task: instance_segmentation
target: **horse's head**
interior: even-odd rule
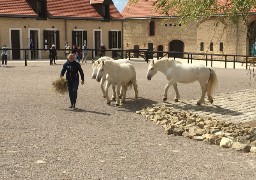
[[[97,72],[96,79],[99,83],[101,79],[104,75],[104,61],[102,61],[98,66],[97,70],[99,70]]]
[[[100,63],[100,61],[93,61],[92,64],[92,70],[93,68],[92,75],[92,79],[96,79],[96,76],[98,71],[98,67]]]
[[[147,76],[146,76],[148,80],[152,80],[150,79],[157,73],[157,69],[155,68],[155,64],[153,59],[149,64],[148,67]]]

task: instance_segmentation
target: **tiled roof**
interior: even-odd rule
[[[99,19],[103,19],[103,18],[96,10],[93,4],[90,4],[90,0],[47,0],[47,6],[48,14],[50,18],[59,18],[63,17],[74,18],[78,18]],[[29,4],[27,0],[0,0],[0,16],[9,16],[26,17],[28,16],[37,17],[37,15]],[[113,3],[109,5],[110,17],[113,19],[123,19],[123,17],[116,8]],[[104,1],[102,0],[93,0],[98,2],[97,4],[101,3]]]
[[[19,16],[23,17],[30,16],[36,16],[36,14],[33,10],[29,5],[26,0],[8,0],[8,3],[7,0],[0,0],[0,16]]]
[[[165,16],[165,15],[160,13],[160,10],[156,11],[156,9],[153,4],[156,0],[138,0],[138,2],[136,3],[127,3],[127,4],[121,13],[124,18],[142,18],[158,16]],[[231,0],[218,0],[218,3],[221,5],[225,5]],[[252,12],[256,12],[256,8],[251,11]],[[174,14],[170,11],[169,13],[172,15]]]
[[[103,0],[90,0],[90,4],[94,4],[103,3],[105,1]]]
[[[153,2],[157,0],[138,0],[138,2],[136,3],[129,3],[129,1],[123,10],[121,14],[126,18],[134,18],[145,17],[160,16],[164,16],[161,13],[156,11],[153,5]]]
[[[56,0],[48,0],[47,6],[48,8],[48,12],[50,17],[62,17],[81,18],[102,18],[102,17],[96,10],[93,5],[90,4],[90,0],[60,0],[62,1]],[[114,5],[115,4],[110,4],[110,14],[111,18],[115,18],[120,19],[118,18],[123,18]]]

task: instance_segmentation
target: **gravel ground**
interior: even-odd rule
[[[134,62],[137,73],[137,78],[139,89],[139,100],[136,104],[133,99],[134,91],[127,92],[127,102],[122,106],[107,105],[97,82],[91,79],[91,63],[81,65],[85,73],[85,85],[79,87],[77,107],[78,111],[69,111],[69,104],[68,95],[57,95],[51,89],[51,82],[58,78],[64,61],[57,61],[58,65],[50,66],[48,62],[28,62],[28,66],[25,67],[23,62],[9,62],[8,67],[0,67],[0,101],[0,179],[7,180],[66,180],[70,179],[75,180],[97,179],[106,180],[128,179],[132,180],[145,179],[152,180],[170,179],[213,180],[217,179],[226,180],[256,180],[256,155],[237,152],[231,149],[226,149],[181,137],[166,135],[161,127],[149,121],[145,121],[143,117],[135,112],[146,106],[161,103],[164,86],[167,82],[163,74],[157,73],[150,82],[146,80],[147,63]],[[255,88],[255,79],[248,76],[248,71],[240,69],[225,69],[215,68],[219,82],[218,95],[224,95],[229,92],[234,92],[245,89]],[[182,100],[199,99],[201,91],[198,83],[178,85]],[[170,88],[168,96],[168,102],[173,102],[174,90]],[[246,97],[240,101],[246,101]]]

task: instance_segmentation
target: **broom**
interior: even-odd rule
[[[66,79],[62,78],[58,78],[58,79],[52,82],[53,90],[58,93],[63,94],[65,94],[67,91],[67,83]]]

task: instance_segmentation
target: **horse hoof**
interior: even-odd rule
[[[166,101],[167,99],[168,98],[163,98],[163,101]]]
[[[213,100],[210,100],[210,103],[213,104]]]
[[[179,102],[179,101],[176,97],[174,100],[175,102]]]
[[[114,105],[119,106],[119,104],[117,103]]]
[[[112,98],[112,101],[115,101],[116,99],[117,98]]]
[[[110,105],[110,102],[107,102],[108,105]]]
[[[201,103],[199,102],[197,102],[197,105],[201,105]]]

